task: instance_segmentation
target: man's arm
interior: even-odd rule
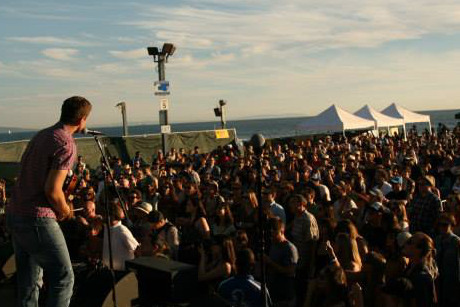
[[[70,209],[66,202],[65,196],[63,190],[63,185],[68,172],[68,170],[50,170],[47,179],[45,183],[45,194],[48,200],[52,206],[54,210],[59,221],[66,219],[70,214]]]

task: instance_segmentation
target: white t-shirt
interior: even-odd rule
[[[125,261],[130,260],[135,258],[134,252],[139,245],[138,241],[135,239],[130,230],[119,221],[115,226],[110,227],[111,235],[111,239],[113,262],[113,269],[122,271],[125,270]],[[109,257],[108,240],[107,231],[104,231],[103,252],[103,263],[108,267],[110,266]]]
[[[319,191],[320,191],[320,195],[321,199],[326,200],[327,202],[331,201],[330,192],[329,188],[325,185],[320,184],[318,187]]]
[[[375,188],[380,189],[384,196],[385,196],[390,192],[392,191],[392,185],[387,182],[385,180],[380,188],[378,185],[373,188]]]

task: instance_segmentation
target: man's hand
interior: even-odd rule
[[[71,213],[70,207],[67,205],[62,207],[61,207],[59,211],[55,209],[56,216],[58,221],[62,221],[67,219],[70,217]]]

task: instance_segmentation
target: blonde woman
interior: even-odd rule
[[[337,256],[337,259],[342,267],[346,271],[357,272],[361,271],[362,263],[357,244],[356,239],[351,238],[350,234],[342,233],[338,233],[335,240],[335,245],[334,249]]]

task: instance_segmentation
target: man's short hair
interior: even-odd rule
[[[285,227],[284,223],[282,221],[279,217],[273,217],[275,218],[271,218],[269,221],[270,226],[273,233],[278,233],[282,231],[284,231]]]
[[[124,215],[124,214],[123,210],[121,206],[118,202],[118,200],[114,200],[109,203],[109,213],[111,220],[115,220],[118,221],[123,219]]]
[[[251,249],[247,248],[244,248],[237,253],[236,258],[236,263],[237,273],[241,275],[250,274],[255,264],[255,258],[254,254]]]
[[[74,125],[78,125],[79,121],[83,118],[88,116],[91,110],[92,106],[90,102],[86,98],[78,96],[74,96],[65,100],[61,108],[61,115],[60,120],[63,124]]]

